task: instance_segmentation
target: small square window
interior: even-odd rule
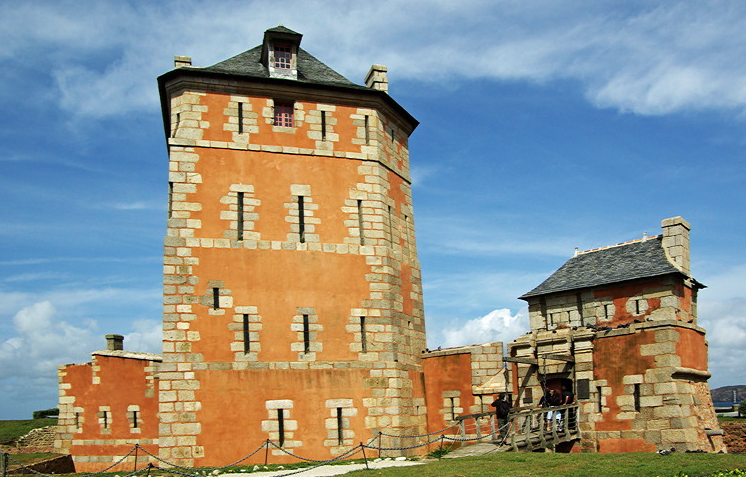
[[[274,111],[274,126],[293,127],[293,112],[294,108],[292,103],[285,103],[275,102]]]
[[[292,51],[290,45],[274,45],[274,67],[278,69],[291,69],[291,65]]]

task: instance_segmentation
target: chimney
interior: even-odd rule
[[[191,57],[185,56],[174,56],[174,67],[176,68],[180,68],[186,66],[190,66],[192,65],[192,61]]]
[[[387,67],[383,65],[373,64],[366,76],[365,81],[366,86],[373,89],[381,91],[388,92]]]
[[[107,343],[107,350],[112,351],[119,350],[123,350],[123,342],[124,338],[122,335],[114,334],[108,334],[105,336]]]
[[[687,276],[691,276],[690,269],[690,245],[689,232],[692,226],[685,220],[681,216],[664,219],[661,224],[663,230],[662,245],[667,256],[670,262]]]

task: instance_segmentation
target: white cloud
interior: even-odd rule
[[[162,322],[154,320],[136,320],[131,324],[135,331],[124,335],[124,346],[126,350],[162,354]]]
[[[499,341],[508,343],[529,330],[527,309],[519,311],[515,316],[509,309],[496,309],[481,317],[470,320],[463,324],[444,328],[441,332],[443,336],[443,345],[447,347],[470,345],[479,343]]]
[[[171,68],[173,54],[192,55],[197,66],[211,64],[259,44],[263,30],[282,22],[304,34],[304,46],[330,65],[358,82],[371,62],[383,62],[389,65],[393,92],[399,78],[449,83],[458,78],[534,81],[575,80],[595,105],[643,114],[662,114],[688,110],[731,109],[742,112],[746,103],[746,65],[732,60],[746,54],[741,32],[746,16],[746,7],[742,2],[722,0],[624,6],[594,5],[585,2],[445,1],[382,1],[375,4],[293,0],[275,5],[258,2],[233,2],[209,3],[210,15],[203,15],[208,2],[187,2],[165,1],[134,6],[111,1],[82,6],[74,2],[25,2],[23,6],[0,6],[0,38],[4,45],[0,61],[34,58],[47,63],[58,92],[49,92],[49,97],[57,96],[62,108],[79,117],[104,117],[158,107],[153,78]],[[53,29],[27,26],[42,25],[45,20],[57,26]],[[380,24],[386,24],[386,35],[381,35]]]

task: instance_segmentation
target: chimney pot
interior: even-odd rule
[[[176,68],[180,68],[186,66],[190,66],[192,65],[192,61],[191,57],[185,56],[174,56],[174,67]]]
[[[114,334],[108,334],[105,336],[107,343],[107,350],[113,351],[116,350],[123,350],[123,342],[124,338],[122,335]]]

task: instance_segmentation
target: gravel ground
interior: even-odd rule
[[[284,475],[291,473],[300,477],[317,477],[341,475],[349,472],[366,468],[365,463],[359,464],[326,465],[312,469],[303,469],[256,472],[246,473],[229,473],[221,474],[220,477],[272,477]],[[376,459],[368,462],[369,469],[378,469],[387,467],[420,465],[425,462],[419,462],[404,460],[384,459],[380,460]]]

